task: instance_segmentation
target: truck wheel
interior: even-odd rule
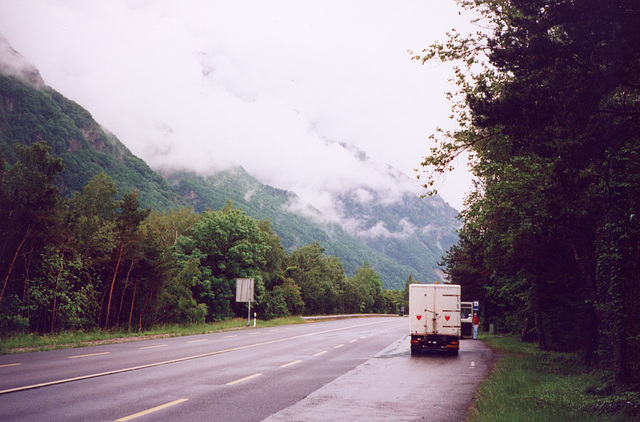
[[[449,353],[450,356],[458,356],[458,354],[459,350],[457,349],[453,350],[450,350]]]
[[[421,348],[415,347],[411,347],[411,355],[414,356],[419,355],[421,352]]]

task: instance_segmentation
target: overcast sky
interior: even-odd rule
[[[447,81],[452,72],[446,65],[412,62],[407,50],[420,51],[453,28],[469,32],[469,17],[460,14],[453,0],[392,1],[308,0],[283,1],[151,0],[0,0],[0,33],[39,70],[46,83],[89,110],[96,120],[153,167],[191,168],[205,173],[237,163],[268,185],[295,191],[312,202],[325,189],[387,183],[373,168],[374,161],[392,165],[415,180],[415,171],[430,146],[428,138],[438,126],[451,128],[450,107],[444,92],[454,89]],[[457,164],[460,169],[438,186],[440,195],[459,211],[470,183],[464,163]],[[363,163],[334,142],[349,143],[366,152],[373,161]]]

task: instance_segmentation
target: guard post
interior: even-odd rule
[[[247,326],[249,326],[251,321],[251,303],[254,298],[254,279],[236,278],[236,302],[248,302],[248,319]]]

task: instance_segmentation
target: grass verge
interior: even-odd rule
[[[590,370],[584,366],[577,355],[573,354],[539,351],[535,345],[519,342],[516,337],[504,336],[496,336],[485,334],[480,339],[493,349],[502,354],[491,375],[481,385],[476,395],[472,409],[467,419],[469,422],[502,421],[536,422],[541,421],[578,421],[582,422],[597,421],[640,421],[640,392],[629,391],[616,392],[612,380],[612,374],[604,370]]]
[[[16,353],[71,348],[84,347],[93,345],[144,340],[155,338],[184,336],[210,333],[214,332],[234,330],[253,327],[252,325],[248,327],[246,319],[234,319],[215,323],[184,326],[180,325],[165,325],[141,332],[113,331],[98,330],[87,332],[79,331],[40,335],[36,334],[15,335],[0,340],[0,354]],[[264,321],[257,321],[258,328],[301,323],[305,322],[299,317],[288,317]]]

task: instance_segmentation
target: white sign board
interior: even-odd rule
[[[246,279],[238,278],[236,286],[236,302],[252,302],[254,299],[254,279]]]

